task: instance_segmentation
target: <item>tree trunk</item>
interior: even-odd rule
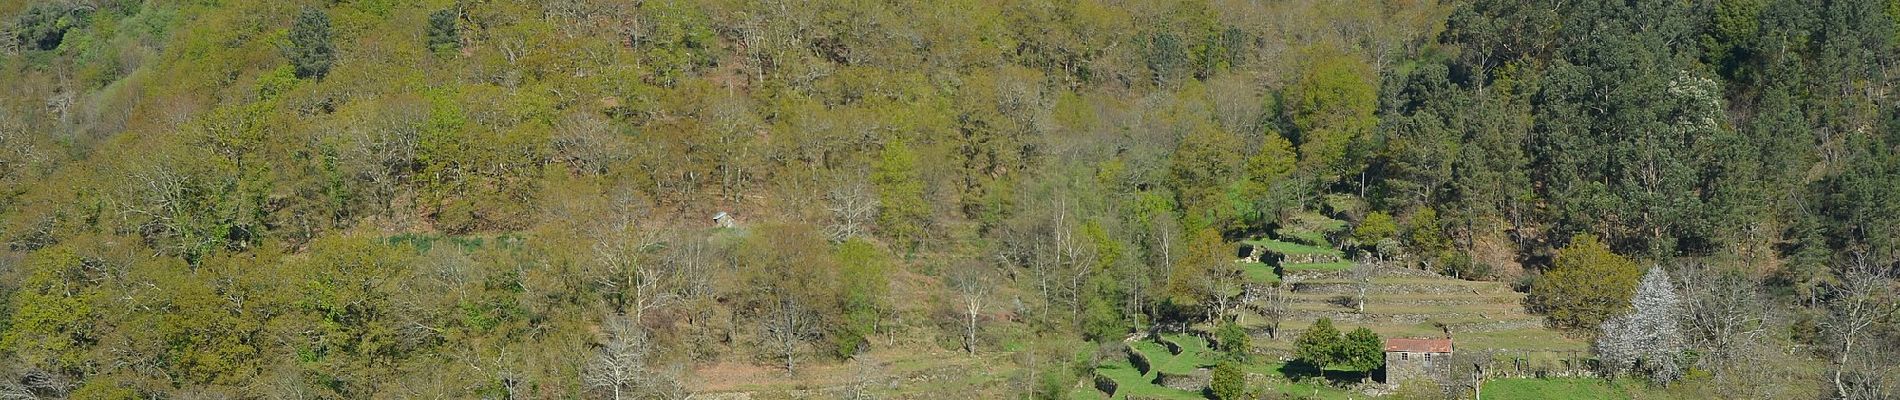
[[[976,323],[977,309],[973,307],[967,307],[968,323],[967,327],[966,350],[969,354],[974,355],[975,353],[975,327]]]

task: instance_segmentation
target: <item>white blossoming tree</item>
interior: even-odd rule
[[[1682,303],[1666,271],[1660,267],[1653,267],[1645,276],[1631,301],[1632,308],[1628,313],[1611,318],[1601,325],[1601,333],[1595,343],[1593,350],[1611,373],[1627,372],[1646,376],[1658,384],[1666,384],[1680,378],[1683,373],[1679,358],[1685,347],[1685,340],[1678,321],[1684,309]]]

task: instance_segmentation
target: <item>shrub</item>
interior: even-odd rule
[[[1244,359],[1250,346],[1250,337],[1244,329],[1239,324],[1232,322],[1227,322],[1220,325],[1216,332],[1216,338],[1218,342],[1218,350],[1227,353],[1233,357]]]
[[[1213,368],[1209,389],[1216,400],[1226,400],[1241,399],[1246,397],[1246,381],[1244,373],[1235,361],[1225,361]]]

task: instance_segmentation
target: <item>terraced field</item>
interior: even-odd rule
[[[1271,356],[1291,357],[1291,339],[1323,316],[1345,327],[1366,326],[1384,337],[1439,337],[1448,329],[1457,341],[1458,348],[1545,353],[1586,350],[1587,344],[1570,339],[1544,327],[1542,317],[1527,314],[1521,306],[1524,295],[1513,291],[1503,283],[1458,280],[1416,270],[1398,269],[1378,269],[1365,285],[1367,295],[1364,313],[1351,306],[1361,283],[1337,270],[1287,268],[1284,280],[1290,289],[1290,315],[1281,325],[1280,340],[1257,340],[1260,350]],[[1251,312],[1242,316],[1242,325],[1253,327],[1264,325],[1265,319]]]
[[[1157,383],[1162,374],[1181,375],[1193,374],[1200,370],[1214,366],[1223,355],[1210,348],[1207,341],[1197,336],[1178,334],[1163,334],[1162,339],[1175,346],[1170,346],[1148,338],[1131,340],[1126,343],[1132,353],[1127,358],[1106,361],[1097,367],[1096,372],[1099,378],[1112,381],[1112,395],[1096,389],[1110,385],[1098,385],[1094,388],[1079,388],[1072,394],[1072,398],[1147,399],[1203,399],[1202,393],[1167,387]]]
[[[1362,279],[1354,261],[1288,262],[1280,266],[1243,258],[1238,266],[1255,290],[1276,286],[1286,289],[1288,313],[1275,337],[1257,336],[1253,341],[1253,361],[1243,369],[1263,380],[1267,390],[1284,395],[1298,395],[1322,398],[1353,398],[1362,393],[1325,384],[1322,380],[1290,381],[1282,369],[1292,357],[1293,339],[1320,318],[1330,318],[1342,331],[1365,326],[1385,338],[1453,336],[1460,351],[1484,349],[1515,357],[1537,358],[1588,351],[1586,344],[1544,327],[1543,317],[1527,314],[1522,307],[1524,295],[1499,282],[1464,281],[1418,270],[1395,268],[1374,268]],[[1071,397],[1096,399],[1154,398],[1163,399],[1201,399],[1202,393],[1162,386],[1163,375],[1177,376],[1213,366],[1223,355],[1208,348],[1207,342],[1195,335],[1169,334],[1161,339],[1178,345],[1178,350],[1151,339],[1129,340],[1129,358],[1105,361],[1095,372],[1095,385],[1078,387]],[[1342,255],[1337,249],[1266,239],[1243,242],[1290,259],[1321,260]],[[1256,332],[1264,332],[1267,321],[1254,309],[1243,309],[1238,323]],[[1365,295],[1363,311],[1353,305],[1363,289]]]

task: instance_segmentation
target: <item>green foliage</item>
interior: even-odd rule
[[[1188,240],[1184,256],[1178,264],[1174,265],[1167,278],[1166,292],[1174,304],[1184,306],[1200,304],[1203,300],[1215,295],[1211,284],[1216,274],[1225,273],[1231,268],[1231,260],[1226,258],[1233,252],[1215,229],[1205,228],[1195,232]]]
[[[25,279],[9,300],[10,312],[5,331],[0,333],[0,348],[32,366],[60,370],[78,368],[85,363],[85,355],[89,347],[97,342],[95,319],[99,317],[102,291],[84,286],[85,278],[81,273],[83,261],[69,247],[49,247],[32,253],[24,264]]]
[[[1413,212],[1407,224],[1405,239],[1406,244],[1414,253],[1421,256],[1429,269],[1442,269],[1446,263],[1446,258],[1462,253],[1454,249],[1449,239],[1445,236],[1436,210],[1429,208],[1419,208]]]
[[[918,172],[918,156],[902,140],[887,143],[873,169],[871,180],[877,188],[880,207],[878,215],[879,224],[884,233],[905,249],[912,249],[922,241],[929,223],[931,212],[929,203],[924,199],[924,183]]]
[[[1355,371],[1368,372],[1381,367],[1384,361],[1382,339],[1368,328],[1361,327],[1343,336],[1334,328],[1330,319],[1322,317],[1298,337],[1294,343],[1294,354],[1296,359],[1314,366],[1320,370],[1332,367]]]
[[[328,74],[336,60],[336,50],[333,46],[330,19],[328,13],[320,9],[305,7],[298,12],[288,37],[289,45],[286,49],[286,56],[295,68],[296,76],[300,78],[321,78]]]
[[[1299,128],[1298,135],[1299,164],[1303,169],[1331,172],[1342,168],[1350,145],[1369,135],[1377,122],[1374,112],[1377,104],[1376,87],[1372,82],[1373,74],[1363,62],[1354,56],[1321,50],[1311,58],[1311,64],[1302,71],[1294,85],[1289,111],[1293,124]]]
[[[1191,213],[1211,211],[1221,204],[1219,196],[1224,185],[1242,177],[1242,166],[1241,143],[1238,137],[1210,123],[1200,123],[1182,139],[1173,154],[1170,166],[1174,187],[1183,207]]]
[[[125,386],[111,379],[93,379],[85,382],[85,384],[73,390],[69,395],[74,399],[99,400],[136,400],[142,398],[136,390]]]
[[[1623,311],[1634,293],[1642,272],[1633,261],[1614,253],[1594,235],[1583,234],[1573,237],[1570,243],[1558,252],[1553,267],[1533,283],[1526,301],[1532,310],[1545,314],[1554,327],[1576,330],[1593,330],[1606,319]]]
[[[5,38],[11,46],[43,51],[59,48],[68,33],[74,28],[85,23],[89,8],[55,2],[36,3],[7,24],[5,31],[10,37]]]
[[[1230,321],[1221,323],[1215,331],[1215,336],[1218,342],[1218,350],[1228,354],[1232,357],[1246,361],[1248,353],[1252,350],[1250,342],[1251,337],[1241,325],[1235,322]]]
[[[28,373],[63,386],[36,397],[600,397],[584,379],[622,329],[602,329],[640,299],[643,364],[658,383],[676,366],[854,355],[881,334],[999,341],[977,349],[994,374],[972,374],[952,384],[974,398],[1067,393],[1077,378],[1066,354],[980,352],[1076,336],[1111,344],[1142,325],[1200,321],[1243,285],[1278,282],[1273,265],[1235,263],[1227,239],[1273,237],[1253,244],[1286,255],[1339,258],[1335,245],[1371,248],[1464,279],[1516,274],[1522,265],[1531,300],[1554,324],[1586,326],[1613,297],[1627,262],[1614,253],[1666,264],[1683,256],[1751,272],[1758,291],[1745,308],[1772,311],[1758,332],[1791,332],[1795,339],[1761,342],[1795,366],[1820,363],[1793,346],[1841,342],[1826,307],[1849,277],[1835,267],[1866,257],[1869,264],[1891,265],[1900,227],[1900,159],[1894,153],[1897,1],[1523,2],[813,2],[0,1],[0,378],[14,384]],[[873,380],[967,364],[899,339]],[[1117,357],[1102,358],[1128,397],[1198,398],[1156,385]],[[1498,397],[1615,397],[1629,390],[1552,383],[1550,390],[1508,391]],[[1824,373],[1787,374],[1789,390],[1768,397],[1817,397]],[[1215,365],[1213,351],[1155,358],[1174,371]],[[741,217],[737,229],[708,230],[704,216],[725,210]],[[1601,235],[1600,248],[1554,249],[1581,231]],[[946,284],[956,273],[994,274],[980,288]],[[1285,263],[1283,270],[1343,270],[1353,263]],[[938,383],[872,391],[915,398]],[[1238,353],[1229,323],[1214,326],[1225,351]],[[1703,364],[1712,381],[1737,381],[1733,371]],[[1844,363],[1842,376],[1880,376],[1859,363]]]
[[[1269,185],[1284,178],[1293,171],[1296,165],[1297,157],[1291,143],[1277,132],[1267,132],[1263,144],[1258,152],[1247,159],[1246,167],[1247,177],[1262,185]]]
[[[429,50],[437,54],[449,54],[459,50],[461,45],[460,32],[458,26],[458,22],[461,16],[461,10],[450,8],[436,11],[430,14],[427,34]]]
[[[1300,335],[1294,342],[1294,354],[1295,358],[1322,370],[1326,367],[1344,361],[1338,358],[1340,354],[1338,349],[1343,346],[1345,340],[1338,330],[1334,328],[1331,319],[1322,317]]]
[[[1233,400],[1246,398],[1247,389],[1245,372],[1241,369],[1238,363],[1233,361],[1224,361],[1213,369],[1209,389],[1215,399],[1222,400]]]
[[[1379,336],[1366,327],[1359,327],[1344,336],[1343,340],[1336,346],[1337,353],[1334,358],[1338,366],[1355,371],[1369,372],[1382,366],[1384,362],[1383,341]]]
[[[639,11],[643,19],[648,21],[629,33],[628,42],[641,51],[641,62],[652,73],[647,78],[650,83],[663,86],[675,86],[686,80],[688,74],[712,64],[718,55],[715,51],[718,46],[715,34],[707,18],[700,9],[684,2],[649,2],[640,4]]]
[[[1353,238],[1363,245],[1371,246],[1383,241],[1394,237],[1398,231],[1398,227],[1390,215],[1375,211],[1366,215],[1354,229]]]
[[[855,354],[868,344],[866,339],[877,331],[883,312],[889,307],[886,303],[889,290],[890,263],[880,251],[864,240],[853,238],[837,245],[833,255],[840,269],[838,273],[840,302],[843,314],[843,323],[836,326],[833,341],[840,357],[847,357]]]

